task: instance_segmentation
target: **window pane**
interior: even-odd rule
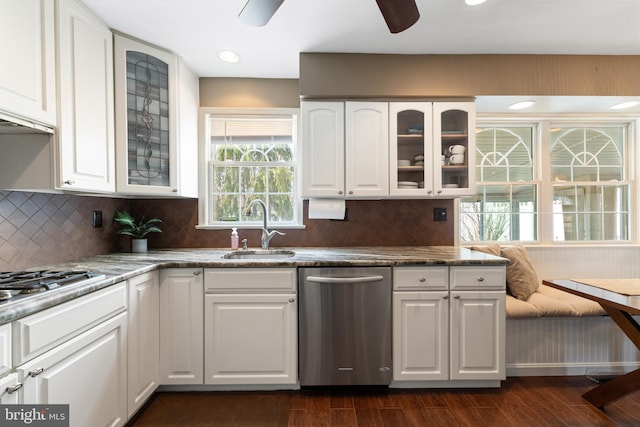
[[[238,195],[220,194],[212,195],[214,202],[214,218],[217,218],[222,221],[238,221],[240,214],[240,208]]]
[[[237,193],[239,190],[239,168],[234,166],[213,166],[213,187],[212,189],[214,193],[221,193],[230,192]]]
[[[255,215],[246,215],[242,210],[251,200],[258,198],[267,204],[270,222],[297,222],[301,203],[297,196],[297,160],[296,153],[297,117],[290,114],[229,116],[209,117],[209,155],[212,166],[211,185],[213,212],[211,220],[213,223],[226,220],[220,215],[229,215],[218,204],[224,201],[216,196],[228,194],[236,198],[237,211],[235,216],[239,222],[262,224],[262,210],[255,207]]]
[[[461,199],[461,239],[465,241],[495,241],[534,240],[537,234],[536,225],[536,185],[505,185],[503,186],[483,186],[478,188],[478,194],[473,198]]]
[[[554,186],[554,241],[608,240],[625,240],[629,238],[628,186],[580,185],[573,186]]]
[[[461,240],[466,241],[498,241],[537,240],[537,184],[530,182],[534,180],[533,153],[534,129],[531,125],[519,127],[495,127],[479,128],[476,132],[476,164],[477,196],[461,200]]]
[[[624,161],[625,127],[621,126],[612,127],[594,128],[589,127],[579,128],[552,128],[551,171],[553,179],[557,181],[586,181],[625,180]]]
[[[266,180],[267,168],[256,166],[252,167],[244,166],[240,168],[241,179],[240,177],[240,191],[243,193],[266,193],[267,189],[267,184]]]
[[[476,153],[477,178],[479,182],[497,181],[510,181],[533,180],[532,146],[533,142],[533,127],[515,127],[513,128],[494,128],[478,129],[476,136]]]

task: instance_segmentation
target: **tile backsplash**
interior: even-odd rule
[[[157,217],[163,220],[163,232],[149,235],[149,248],[228,248],[230,243],[230,230],[197,230],[198,203],[196,199],[119,199],[115,198],[11,191],[0,191],[0,271],[10,271],[67,261],[89,256],[129,250],[129,237],[115,234],[118,227],[113,221],[113,212],[117,209],[126,209],[137,217]],[[274,247],[300,246],[308,247],[453,245],[453,200],[382,200],[378,201],[347,201],[348,221],[304,220],[306,229],[287,229],[284,236],[277,236],[271,241]],[[240,239],[248,238],[250,247],[259,247],[260,230],[239,229]],[[433,222],[433,207],[445,207],[448,211],[448,221]],[[103,225],[99,229],[92,226],[93,211],[102,211]],[[305,219],[308,205],[305,201]]]

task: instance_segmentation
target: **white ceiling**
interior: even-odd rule
[[[113,29],[166,48],[178,54],[200,77],[299,78],[299,52],[349,52],[353,53],[454,54],[481,53],[504,54],[579,54],[640,55],[640,0],[490,0],[477,7],[466,6],[463,0],[416,0],[421,17],[415,25],[402,33],[390,34],[374,0],[286,0],[265,27],[249,27],[239,22],[237,16],[246,0],[82,0],[85,4]],[[236,51],[242,59],[237,64],[226,64],[218,59],[217,52],[226,49]]]

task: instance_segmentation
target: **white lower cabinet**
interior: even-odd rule
[[[448,334],[442,332],[449,329],[449,314],[448,291],[432,291],[428,292],[393,292],[393,346],[394,350],[393,363],[394,380],[447,380],[449,376],[449,345]]]
[[[202,268],[171,268],[161,270],[160,275],[160,383],[164,385],[174,385],[203,384],[203,329],[204,325],[203,312],[203,279]]]
[[[463,266],[437,267],[399,267],[394,269],[393,316],[394,337],[393,341],[394,381],[430,381],[437,380],[448,381],[463,380],[478,381],[487,380],[498,381],[505,378],[505,268],[501,266]]]
[[[128,390],[128,415],[131,416],[153,393],[159,384],[159,285],[158,272],[154,271],[134,277],[128,280],[129,293],[128,340],[128,372],[127,376]]]
[[[450,331],[451,347],[451,379],[458,380],[489,380],[505,378],[505,291],[451,291],[451,326]]]
[[[126,383],[127,367],[126,339],[127,313],[122,313],[114,317],[18,367],[17,371],[23,384],[23,404],[69,404],[70,427],[103,426],[123,426],[127,419]]]
[[[70,427],[101,426],[122,426],[127,420],[127,296],[125,283],[121,282],[70,301],[14,321],[12,327],[14,364],[19,364],[15,369],[22,385],[22,404],[69,404]]]
[[[244,384],[297,384],[297,316],[296,269],[205,269],[205,384],[239,385]]]

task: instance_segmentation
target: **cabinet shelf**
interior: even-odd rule
[[[409,172],[416,171],[422,171],[424,170],[424,166],[398,166],[398,171],[405,171]]]
[[[442,166],[442,170],[444,171],[451,172],[462,171],[466,171],[467,169],[467,165],[448,165],[446,166]]]
[[[396,136],[400,139],[422,139],[424,138],[424,134],[399,134]]]

